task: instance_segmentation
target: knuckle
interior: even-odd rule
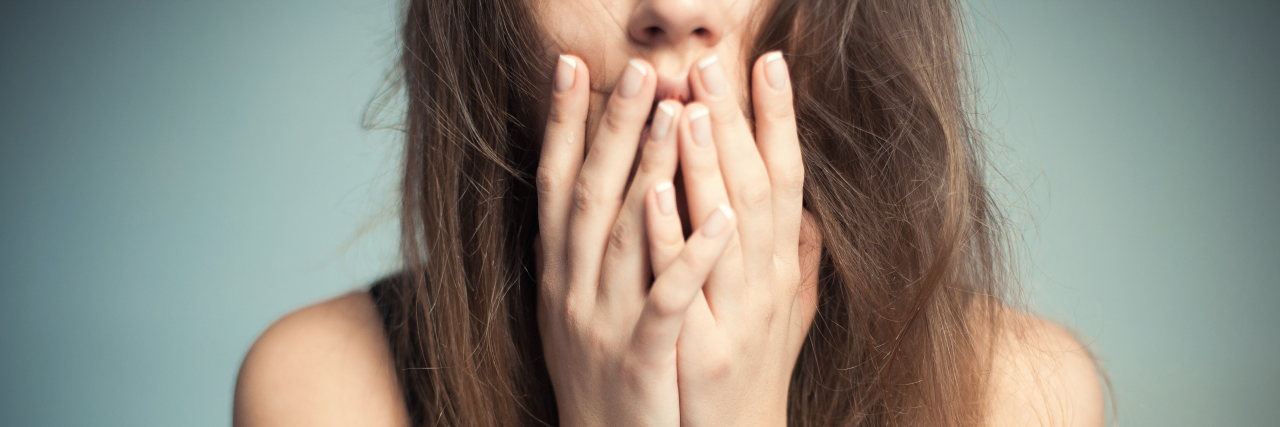
[[[718,381],[730,378],[733,368],[731,361],[731,357],[727,349],[712,351],[707,352],[703,373],[707,380]]]
[[[589,348],[598,348],[607,346],[609,337],[607,328],[601,326],[601,322],[592,318],[589,307],[585,304],[575,304],[565,305],[564,322],[565,326],[570,335],[576,337],[577,341]]]
[[[574,213],[578,215],[590,215],[600,210],[603,203],[599,195],[596,186],[589,181],[584,179],[580,179],[576,181],[572,201]]]
[[[744,186],[738,192],[738,204],[747,210],[757,211],[767,209],[771,204],[771,189],[769,185],[748,184]]]
[[[587,158],[599,158],[607,156],[612,148],[607,142],[607,138],[601,138],[597,137],[589,144]]]
[[[626,127],[628,121],[626,116],[619,106],[611,103],[602,116],[600,126],[608,132],[616,134],[622,132]]]
[[[783,191],[787,194],[797,194],[803,192],[805,171],[803,165],[796,165],[798,166],[783,168],[776,173],[777,177],[775,179],[781,191]]]
[[[589,314],[588,306],[582,302],[580,298],[569,297],[565,299],[561,305],[561,312],[566,324],[572,329],[576,330],[591,323],[586,320]]]
[[[649,303],[655,315],[661,318],[670,318],[681,314],[681,299],[678,290],[672,286],[669,285],[652,288],[649,293]]]
[[[608,243],[608,250],[623,253],[627,253],[634,250],[638,244],[639,239],[636,227],[628,221],[617,221],[614,225],[610,232]]]
[[[563,181],[560,175],[547,165],[540,165],[537,170],[535,178],[535,185],[539,198],[542,199],[549,195],[561,186]]]
[[[550,125],[559,125],[561,126],[569,124],[571,120],[566,108],[560,103],[563,102],[558,100],[553,102],[548,112],[547,120]]]

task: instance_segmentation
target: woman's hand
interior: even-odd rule
[[[635,59],[625,68],[610,98],[585,160],[583,149],[589,98],[589,75],[583,62],[564,55],[557,65],[553,94],[537,177],[540,234],[538,240],[539,326],[562,425],[679,425],[680,419],[676,364],[676,345],[687,310],[734,233],[734,216],[729,208],[705,210],[702,229],[669,256],[663,272],[650,284],[643,223],[646,196],[667,201],[653,205],[666,219],[677,221],[670,182],[677,165],[675,118],[681,115],[681,104],[669,101],[660,104],[643,149],[640,165],[628,192],[627,180],[655,93],[656,77],[650,64]]]
[[[686,107],[679,128],[680,159],[689,210],[695,228],[707,225],[697,220],[730,203],[738,217],[737,232],[710,275],[706,285],[690,307],[678,340],[678,376],[682,425],[785,425],[788,387],[792,370],[816,308],[816,273],[821,247],[820,237],[808,225],[802,205],[804,173],[795,122],[791,89],[786,66],[781,54],[774,51],[759,58],[753,68],[752,86],[756,133],[752,132],[715,56],[700,61],[690,77],[697,102]],[[656,214],[658,200],[652,197],[648,204],[651,259],[655,273],[661,276],[675,266],[674,260],[693,242],[683,242],[680,221]]]

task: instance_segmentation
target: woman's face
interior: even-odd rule
[[[688,103],[691,99],[688,71],[701,59],[714,54],[720,58],[730,85],[739,95],[739,101],[749,118],[750,108],[746,108],[747,60],[744,56],[754,38],[757,10],[766,0],[532,0],[535,12],[542,26],[551,59],[560,54],[576,55],[586,62],[591,74],[592,99],[588,135],[592,134],[608,97],[629,59],[641,58],[651,63],[658,75],[656,100],[673,99]]]

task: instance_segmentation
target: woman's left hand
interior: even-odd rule
[[[757,59],[752,71],[755,137],[719,62],[713,56],[699,62],[690,77],[696,101],[685,108],[679,124],[680,158],[689,213],[694,230],[719,205],[727,202],[738,216],[737,232],[688,312],[676,346],[681,425],[785,425],[789,379],[816,309],[817,271],[822,241],[802,207],[804,174],[787,67],[781,53],[772,52]],[[657,199],[651,195],[646,202],[652,266],[657,277],[679,253],[684,243],[680,221],[657,214]]]

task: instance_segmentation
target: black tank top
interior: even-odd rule
[[[389,335],[393,329],[393,325],[397,324],[399,319],[399,313],[395,313],[394,295],[398,294],[400,282],[401,282],[400,275],[392,275],[381,279],[374,283],[369,289],[369,293],[383,322],[384,332]]]
[[[406,282],[400,274],[393,274],[377,281],[369,289],[369,293],[374,303],[383,324],[384,332],[390,341],[390,337],[395,331],[407,327],[408,323],[402,305],[396,302],[401,300],[400,295],[408,290],[405,288]],[[415,397],[411,388],[405,386],[407,380],[399,364],[399,358],[395,358],[396,362],[395,370],[398,384],[411,426],[423,425],[423,408],[419,407],[420,401]],[[388,342],[394,357],[399,350],[394,342]]]

